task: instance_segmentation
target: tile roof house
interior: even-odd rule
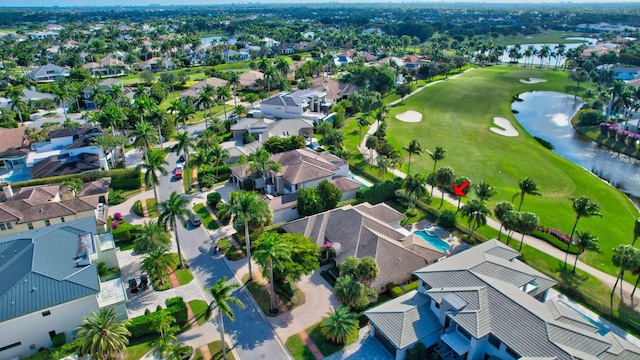
[[[64,77],[68,77],[70,74],[69,68],[64,68],[54,64],[47,64],[33,71],[28,74],[29,78],[37,82],[50,82],[58,80]]]
[[[383,203],[372,205],[368,203],[363,203],[355,206],[349,205],[289,222],[281,226],[287,233],[298,233],[312,238],[315,243],[321,248],[333,247],[337,254],[334,260],[337,266],[341,265],[345,258],[352,256],[359,258],[372,257],[378,265],[380,271],[378,277],[372,282],[372,288],[380,293],[386,290],[386,285],[390,283],[401,284],[410,280],[415,271],[442,258],[444,254],[433,247],[425,241],[414,243],[410,239],[412,235],[408,235],[400,225],[400,221],[404,219],[404,215]],[[418,252],[415,247],[420,247]]]
[[[240,83],[243,88],[252,88],[256,86],[256,81],[259,79],[264,79],[264,74],[258,71],[252,70],[249,71],[240,73],[239,78],[240,76]]]
[[[322,91],[326,93],[326,98],[335,102],[345,99],[349,95],[354,92],[360,90],[360,87],[352,84],[341,82],[328,78],[317,77],[312,79],[312,84],[311,89],[318,91]]]
[[[97,225],[102,231],[106,231],[108,210],[106,205],[108,201],[109,186],[111,182],[111,178],[104,178],[84,184],[82,190],[75,195],[65,188],[61,188],[61,184],[25,187],[14,190],[10,183],[2,183],[2,192],[0,192],[0,236],[27,231],[36,228],[41,228],[86,217],[95,218]]]
[[[98,274],[96,263],[104,261],[109,268],[118,266],[113,239],[107,234],[97,235],[94,219],[86,218],[78,220],[0,237],[0,358],[5,359],[34,355],[42,347],[51,347],[53,335],[65,333],[67,340],[74,339],[76,329],[82,322],[83,317],[104,307],[116,307],[116,313],[125,313],[126,292],[122,278],[101,283]]]
[[[560,360],[583,359],[640,359],[640,349],[622,338],[610,332],[605,335],[600,334],[601,329],[556,299],[547,299],[548,290],[557,282],[517,260],[518,252],[495,240],[491,240],[416,271],[414,275],[419,279],[419,289],[364,312],[371,322],[370,331],[397,360],[405,359],[407,350],[420,341],[428,347],[433,345],[443,359],[485,359],[489,358],[510,360],[539,358]]]
[[[303,136],[307,140],[313,137],[313,122],[309,120],[295,119],[282,120],[276,121],[264,118],[246,118],[240,120],[231,126],[230,130],[232,131],[234,139],[241,140],[245,131],[257,138],[261,143],[274,136],[283,138],[295,135]]]
[[[227,85],[227,80],[222,79],[214,77],[210,77],[193,85],[178,95],[182,98],[190,97],[196,99],[197,99],[200,94],[207,85],[210,85],[216,88]]]

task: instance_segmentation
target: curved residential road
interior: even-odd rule
[[[251,295],[237,277],[224,256],[213,256],[211,249],[213,245],[212,239],[203,227],[193,228],[190,225],[186,228],[179,223],[178,230],[182,254],[196,278],[204,289],[211,287],[221,278],[225,275],[230,283],[239,283],[242,287],[234,291],[233,295],[237,297],[245,304],[246,308],[241,309],[234,305],[231,306],[234,311],[235,317],[234,323],[225,316],[224,325],[229,344],[242,360],[285,359],[292,359],[289,354]],[[175,152],[170,152],[167,158],[167,164],[168,175],[161,177],[158,189],[159,201],[167,200],[173,191],[184,194],[182,181],[176,181],[173,176],[178,157]],[[208,341],[220,340],[218,331],[206,335]],[[205,290],[208,302],[213,300],[210,294]],[[193,202],[191,194],[185,196]],[[210,321],[216,323],[215,316]],[[189,339],[180,339],[184,341]]]
[[[545,241],[539,239],[529,235],[525,235],[524,240],[526,244],[546,253],[564,262],[566,253]],[[633,301],[631,298],[631,293],[633,289],[633,285],[625,281],[621,284],[618,284],[618,288],[622,287],[622,292],[616,291],[618,295],[622,298],[625,304],[640,312],[640,290],[636,292]],[[597,278],[607,285],[612,290],[617,278],[598,269],[586,264],[579,260],[576,267],[586,272]],[[373,135],[376,132],[378,124],[374,122],[369,129],[358,147],[358,149],[367,163],[372,164],[377,155],[374,150],[371,158],[371,152],[366,146],[366,138]],[[501,227],[500,223],[492,218],[487,218],[487,225],[497,230]],[[407,96],[407,98],[421,91],[425,88],[436,84],[444,80],[440,80],[425,85],[417,89]],[[445,200],[452,204],[457,205],[458,199],[445,192]],[[391,172],[396,176],[405,178],[406,174],[396,169]],[[433,197],[438,198],[442,196],[442,192],[436,187],[433,192]],[[522,235],[514,231],[513,240],[518,242]],[[575,260],[575,256],[570,254],[568,262],[572,267]],[[401,99],[388,104],[392,106],[400,102]],[[449,79],[453,79],[463,74],[458,74]],[[471,70],[469,68],[465,73]]]

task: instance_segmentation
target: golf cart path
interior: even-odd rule
[[[539,239],[529,235],[524,235],[524,243],[535,248],[555,258],[564,262],[566,253],[545,241]],[[625,281],[618,285],[617,295],[621,297],[625,304],[640,312],[640,301],[636,301],[640,296],[640,290],[636,292],[633,301],[631,298],[631,293],[633,289],[633,285]],[[616,277],[608,274],[579,260],[576,267],[601,280],[611,290],[616,282]],[[368,149],[365,144],[368,136],[372,136],[376,131],[378,126],[378,122],[373,122],[369,129],[363,138],[358,149],[367,163],[374,164],[377,153]],[[487,225],[497,230],[501,228],[501,224],[493,218],[487,217]],[[425,88],[436,84],[445,80],[441,80],[424,85],[417,89],[404,98],[412,96]],[[445,193],[444,199],[450,203],[457,206],[458,199],[447,193]],[[391,172],[395,175],[404,179],[406,174],[396,169]],[[522,237],[522,235],[514,231],[512,241],[518,242]],[[440,189],[436,187],[433,192],[433,197],[438,198],[442,196]],[[575,255],[569,254],[568,261],[568,265],[573,266],[575,259]],[[456,78],[473,69],[468,69],[462,73],[450,77],[450,79]],[[399,99],[388,104],[390,107],[400,102],[403,99]],[[461,202],[462,205],[466,202]]]

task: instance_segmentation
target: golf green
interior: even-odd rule
[[[566,72],[503,66],[473,69],[455,79],[451,79],[429,87],[392,108],[389,115],[388,139],[395,149],[400,149],[414,139],[418,140],[424,149],[433,150],[437,145],[447,149],[447,157],[438,163],[438,167],[451,165],[457,176],[468,176],[472,182],[487,181],[496,186],[499,193],[491,200],[490,209],[499,201],[512,201],[512,197],[519,192],[518,182],[526,176],[533,178],[539,186],[542,196],[526,196],[521,210],[536,213],[540,218],[540,225],[551,228],[558,228],[567,233],[571,231],[575,218],[570,197],[585,195],[601,205],[602,218],[582,218],[578,225],[578,230],[589,230],[600,239],[602,253],[589,252],[582,257],[582,261],[611,274],[616,274],[617,269],[611,262],[612,248],[632,242],[634,222],[639,213],[626,196],[580,167],[546,149],[530,136],[515,119],[511,111],[511,100],[518,94],[532,90],[543,90],[565,92],[575,89],[575,82],[570,81]],[[489,131],[495,116],[508,118],[520,135],[515,137],[505,137]],[[433,170],[433,163],[427,153],[419,157],[413,156],[411,168],[412,173],[419,172],[425,175]],[[408,110],[415,110],[422,113],[424,119],[418,123],[401,122],[394,117]],[[518,79],[545,78],[545,83],[523,84]],[[408,157],[405,152],[405,172]],[[517,199],[513,199],[517,208]]]

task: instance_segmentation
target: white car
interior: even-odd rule
[[[183,165],[184,167],[183,163],[178,163],[176,167],[178,169],[183,169]]]

